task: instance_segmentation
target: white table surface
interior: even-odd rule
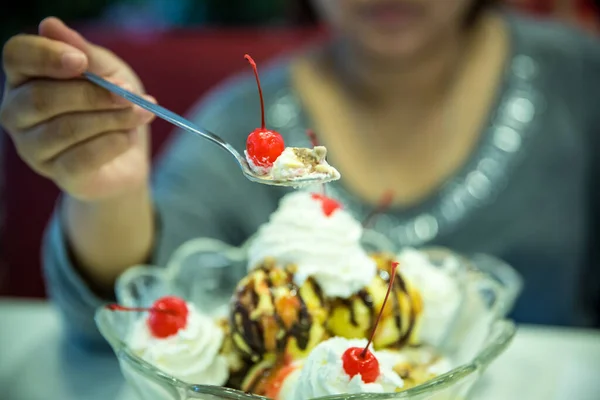
[[[113,354],[87,353],[62,341],[60,321],[54,309],[46,302],[9,299],[0,299],[0,397],[4,400],[46,400],[50,399],[71,400],[135,400],[134,395],[124,382]],[[474,390],[473,400],[600,400],[600,331],[529,326],[519,326],[518,333],[507,351],[492,364]]]

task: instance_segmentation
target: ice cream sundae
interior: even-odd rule
[[[451,369],[450,361],[438,353],[434,347],[451,324],[460,301],[460,289],[451,278],[451,266],[441,269],[431,264],[426,256],[416,250],[406,250],[399,254],[368,254],[361,245],[362,225],[337,201],[322,194],[296,191],[285,196],[277,209],[259,230],[248,247],[247,274],[238,284],[231,298],[229,314],[225,319],[215,320],[198,312],[193,305],[175,297],[161,298],[149,309],[129,309],[116,305],[109,306],[116,311],[129,310],[146,312],[134,325],[128,339],[128,345],[134,353],[166,373],[187,382],[199,384],[222,385],[275,399],[298,400],[336,394],[377,392],[382,393],[402,391],[421,384]]]
[[[253,69],[258,88],[261,108],[261,127],[251,132],[247,139],[245,153],[246,159],[251,169],[258,174],[276,181],[290,181],[311,178],[317,178],[325,182],[340,179],[340,173],[326,161],[327,149],[321,145],[313,148],[286,147],[282,136],[277,131],[266,129],[264,101],[256,64],[249,55],[244,55]]]

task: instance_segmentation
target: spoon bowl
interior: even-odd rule
[[[219,136],[205,129],[201,128],[190,121],[175,113],[159,105],[150,102],[141,97],[110,82],[95,74],[86,71],[83,76],[93,83],[129,101],[182,129],[210,141],[224,149],[235,158],[243,174],[251,181],[263,184],[298,188],[311,185],[317,185],[340,179],[331,177],[324,176],[313,177],[309,176],[286,179],[274,179],[267,175],[261,175],[254,172],[250,167],[247,161],[234,147]]]

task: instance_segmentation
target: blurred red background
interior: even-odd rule
[[[320,32],[312,28],[226,29],[197,29],[175,30],[158,33],[143,33],[99,27],[91,28],[81,27],[89,39],[111,49],[132,65],[144,82],[149,93],[153,94],[163,106],[182,114],[204,93],[228,76],[246,68],[241,56],[248,52],[259,62],[297,47],[319,37]],[[44,297],[45,293],[40,262],[40,252],[42,233],[59,192],[53,184],[33,173],[18,157],[9,141],[5,140],[3,162],[5,219],[1,232],[0,295],[31,297]],[[595,31],[598,27],[596,14],[591,0],[508,0],[513,4],[527,11],[546,16],[552,14]],[[158,119],[153,125],[153,149],[154,155],[168,136],[172,126]]]

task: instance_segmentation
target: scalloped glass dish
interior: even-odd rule
[[[455,366],[451,371],[423,384],[398,393],[345,395],[324,397],[319,399],[338,400],[429,399],[433,400],[466,399],[472,386],[490,363],[507,348],[515,333],[515,325],[505,318],[521,290],[521,278],[513,268],[490,256],[479,254],[467,257],[442,248],[422,248],[432,262],[441,269],[450,258],[457,260],[451,274],[458,280],[463,296],[459,309],[449,330],[436,346]],[[166,268],[154,266],[136,266],[125,272],[119,279],[116,286],[116,295],[120,304],[131,307],[148,307],[159,297],[169,294],[177,295],[195,304],[198,310],[210,315],[220,316],[226,314],[230,298],[238,282],[246,273],[246,245],[236,248],[216,240],[202,238],[189,241],[176,250]],[[240,400],[265,398],[218,386],[196,385],[184,382],[161,371],[134,354],[127,346],[125,340],[135,320],[141,316],[137,312],[121,313],[99,308],[96,314],[96,322],[102,334],[109,342],[118,358],[122,372],[128,382],[142,399],[172,400],[199,399],[211,400],[230,399]],[[369,251],[389,251],[394,249],[384,238],[373,232],[366,232],[363,243]]]

